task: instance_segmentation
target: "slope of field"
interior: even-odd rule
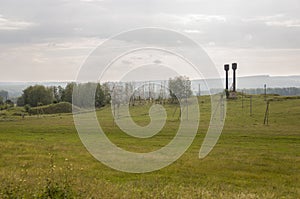
[[[241,99],[227,102],[227,115],[225,127],[218,143],[212,152],[205,159],[199,160],[198,153],[207,129],[210,116],[210,101],[208,97],[199,98],[201,117],[199,132],[192,145],[182,157],[171,165],[161,170],[144,174],[129,174],[113,170],[94,159],[87,151],[81,142],[74,127],[72,114],[64,114],[22,117],[11,114],[0,115],[0,198],[120,198],[297,198],[300,194],[300,99],[289,99],[278,97],[270,102],[270,112],[269,125],[263,125],[266,104],[262,96],[253,96],[253,115],[250,117],[250,98]],[[162,132],[149,139],[141,139],[133,138],[123,133],[113,123],[110,106],[96,112],[100,123],[110,139],[117,145],[127,150],[132,151],[144,152],[156,150],[170,142],[175,134],[179,124],[178,117],[178,111],[173,115],[176,106],[166,105],[168,120]],[[140,125],[146,125],[150,121],[147,115],[150,105],[131,107],[132,118]]]

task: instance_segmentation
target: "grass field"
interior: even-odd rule
[[[269,96],[269,98],[277,98],[270,102],[270,112],[269,125],[263,125],[264,116],[266,105],[262,96],[253,96],[253,116],[249,115],[249,98],[244,98],[244,108],[242,108],[242,100],[228,101],[226,123],[223,133],[213,151],[205,159],[199,160],[198,153],[207,129],[210,116],[210,102],[208,97],[199,98],[201,117],[199,132],[192,145],[182,157],[170,166],[158,171],[142,174],[128,174],[111,169],[93,158],[87,151],[81,142],[76,131],[71,114],[32,116],[21,117],[12,115],[13,110],[0,114],[0,198],[300,198],[300,99]],[[119,146],[130,151],[144,152],[156,150],[171,141],[176,132],[179,122],[176,116],[172,117],[175,107],[171,105],[165,105],[169,116],[166,126],[162,132],[152,138],[144,140],[130,137],[119,130],[113,123],[111,116],[111,109],[107,107],[98,111],[99,121],[110,139]],[[131,109],[132,117],[139,125],[145,125],[150,121],[147,115],[149,106],[136,106]]]

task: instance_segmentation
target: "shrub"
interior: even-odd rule
[[[0,114],[0,116],[7,116],[7,111],[1,111]]]
[[[28,104],[24,106],[24,108],[26,112],[30,112],[31,106]]]
[[[53,179],[48,178],[47,181],[47,183],[42,194],[38,198],[45,199],[51,198],[56,199],[62,199],[75,198],[76,195],[72,189],[68,181],[66,181],[62,183],[53,181]]]
[[[48,105],[46,106],[35,107],[30,109],[29,112],[29,114],[35,115],[36,114],[50,114],[67,113],[72,113],[72,104],[71,104],[67,102],[60,102],[62,103]]]

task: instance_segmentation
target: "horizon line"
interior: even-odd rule
[[[15,80],[17,81],[11,80],[9,81],[0,81],[0,83],[65,83],[76,82],[76,80],[45,80],[27,81],[21,81]],[[275,75],[261,74],[259,75],[253,75],[237,76],[237,78],[241,78],[256,77],[290,77],[300,77],[300,74],[290,75]],[[220,79],[215,77],[216,78],[208,78],[204,80],[209,80]],[[189,79],[192,81],[202,80],[204,79]],[[144,80],[147,81],[161,81],[159,80]],[[114,81],[104,81],[107,82],[116,82]],[[224,79],[224,77],[219,78],[222,79]],[[163,80],[166,81],[168,80]]]

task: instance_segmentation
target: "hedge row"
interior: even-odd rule
[[[44,106],[36,107],[29,109],[28,113],[32,115],[41,114],[50,114],[67,113],[72,113],[72,104],[71,104],[67,102],[63,102],[56,104],[52,104]]]

